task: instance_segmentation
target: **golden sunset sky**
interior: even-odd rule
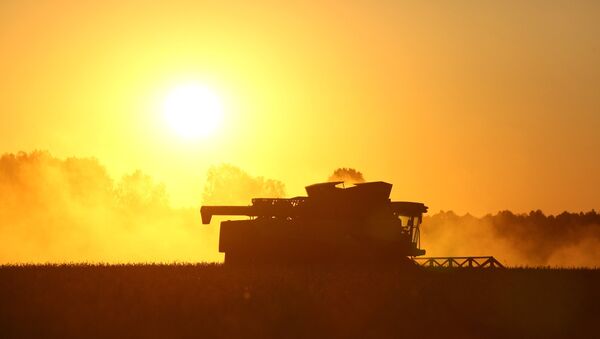
[[[596,1],[204,1],[0,1],[0,153],[44,149],[59,157],[97,157],[115,177],[139,168],[165,184],[175,206],[199,206],[206,172],[209,166],[229,162],[253,174],[284,181],[289,196],[302,195],[306,184],[324,181],[336,167],[352,167],[362,171],[367,179],[394,183],[393,199],[423,201],[435,212],[441,209],[479,215],[504,209],[523,212],[539,208],[548,213],[600,208],[600,2]],[[222,123],[211,135],[196,139],[182,138],[165,121],[163,104],[173,89],[189,83],[201,84],[221,98]]]

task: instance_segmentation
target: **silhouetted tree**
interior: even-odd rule
[[[261,197],[267,197],[276,198],[285,196],[285,186],[281,181],[252,176],[235,166],[227,164],[223,164],[218,166],[212,166],[208,171],[202,198],[204,204],[249,204],[252,198]]]
[[[365,180],[362,173],[352,168],[337,168],[328,179],[329,182],[336,181],[343,181],[347,183],[361,183],[365,182]]]
[[[140,210],[149,209],[156,211],[156,209],[164,209],[168,207],[168,200],[166,190],[164,184],[156,184],[151,177],[138,170],[131,174],[123,176],[116,189],[116,196],[121,208],[134,213],[139,213]]]

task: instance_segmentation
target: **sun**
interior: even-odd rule
[[[207,137],[215,133],[221,123],[223,116],[223,110],[220,98],[213,91],[206,87],[194,84],[189,84],[174,88],[166,97],[164,104],[164,115],[167,123],[174,131],[178,135],[187,139],[194,139]]]

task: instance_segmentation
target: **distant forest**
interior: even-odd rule
[[[494,215],[490,214],[480,218],[469,215],[459,216],[451,211],[439,213],[425,217],[422,232],[424,247],[428,248],[428,255],[493,255],[512,265],[548,265],[571,266],[600,266],[600,214],[594,211],[574,213],[564,212],[558,215],[545,215],[540,209],[526,214],[516,214],[510,211],[501,211]]]

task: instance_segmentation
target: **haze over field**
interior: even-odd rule
[[[57,158],[46,152],[4,154],[0,159],[0,263],[89,262],[125,263],[129,262],[222,261],[217,249],[218,233],[218,217],[208,226],[202,225],[197,208],[176,208],[171,205],[167,188],[139,170],[117,179],[111,178],[101,163],[93,158]],[[597,266],[600,261],[600,215],[594,212],[583,214],[562,214],[556,217],[546,217],[539,211],[524,215],[516,215],[506,211],[478,218],[469,215],[458,216],[452,212],[434,212],[424,219],[422,230],[422,243],[428,254],[440,256],[493,255],[509,265]],[[277,180],[254,176],[235,166],[224,164],[211,167],[206,174],[199,173],[197,183],[203,182],[205,189],[197,204],[236,204],[247,205],[253,197],[287,197],[284,183]],[[329,174],[329,180],[353,180],[357,182],[366,180],[361,172],[350,168],[338,168]]]
[[[35,262],[126,262],[218,261],[222,259],[217,250],[218,228],[201,226],[198,208],[175,208],[171,206],[165,186],[139,170],[115,180],[109,176],[101,163],[93,158],[78,158],[58,159],[46,152],[3,154],[0,161],[0,263]],[[251,176],[235,166],[221,165],[212,168],[207,172],[205,190],[202,200],[208,203],[222,203],[247,204],[253,196],[282,196],[285,188],[281,182]],[[230,189],[229,184],[234,184],[235,189]]]

